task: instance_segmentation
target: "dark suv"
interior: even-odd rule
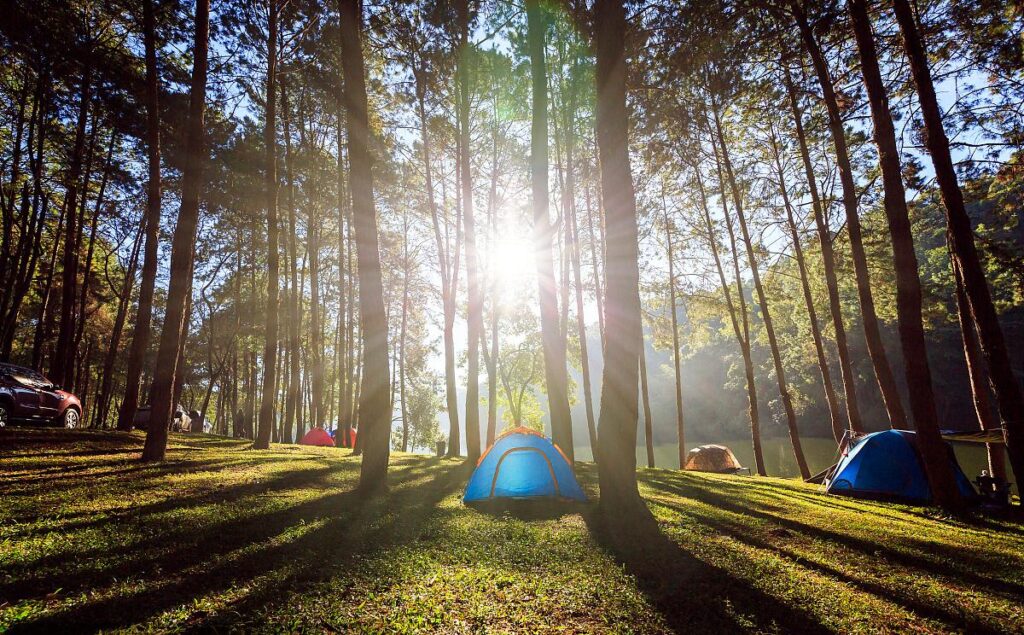
[[[53,422],[70,429],[78,427],[81,421],[82,407],[80,400],[74,395],[62,390],[38,372],[29,368],[4,363],[0,363],[0,429],[13,420]]]

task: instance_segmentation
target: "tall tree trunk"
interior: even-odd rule
[[[844,427],[826,355],[809,281],[803,249],[793,211],[774,127],[771,127],[771,140],[774,164],[786,217],[786,223],[789,230],[799,274],[804,301],[808,314],[809,324],[830,417],[834,439],[840,443],[844,435]]]
[[[409,426],[406,393],[406,361],[405,356],[408,325],[408,316],[410,299],[409,278],[411,274],[411,267],[409,249],[409,226],[408,213],[406,209],[403,213],[403,255],[403,278],[398,359],[398,374],[400,409],[402,421],[402,452],[408,452],[409,444]]]
[[[265,116],[264,139],[265,159],[264,180],[266,203],[268,254],[267,303],[266,307],[263,362],[264,366],[257,437],[253,446],[257,449],[268,449],[274,422],[274,408],[279,330],[279,245],[277,151],[276,111],[277,95],[276,81],[279,7],[278,0],[268,0],[267,73],[265,97]]]
[[[310,374],[312,398],[311,402],[310,419],[312,426],[320,428],[324,428],[324,404],[323,399],[324,387],[323,364],[323,348],[320,287],[320,235],[319,220],[314,218],[311,206],[307,221],[309,245],[310,309],[310,327],[309,334],[311,361]]]
[[[943,125],[942,114],[936,96],[923,40],[917,26],[912,8],[907,0],[894,0],[893,5],[919,99],[925,126],[925,143],[931,156],[946,214],[948,228],[947,236],[954,269],[961,276],[973,319],[977,327],[980,345],[988,367],[1003,424],[1005,438],[1012,468],[1019,480],[1024,473],[1024,397],[1019,381],[1015,378],[1003,334],[977,251],[970,220],[965,207]]]
[[[11,174],[8,187],[4,187],[0,181],[0,258],[0,316],[4,315],[12,286],[8,276],[13,260],[12,247],[15,223],[15,200],[18,195],[18,182],[20,178],[21,157],[26,120],[25,114],[30,92],[29,73],[27,69],[22,72],[21,85],[16,98],[17,110],[12,127],[15,131],[11,151]],[[30,157],[32,148],[31,137],[35,121],[35,111],[39,108],[37,99],[28,118]],[[26,190],[22,187],[22,220],[25,215]],[[19,237],[18,243],[24,242],[26,237],[23,230]]]
[[[347,191],[345,187],[344,119],[345,115],[344,104],[343,78],[339,78],[337,98],[338,105],[336,137],[337,155],[338,219],[338,237],[339,313],[338,317],[339,365],[340,369],[338,407],[339,431],[342,447],[352,448],[351,438],[352,428],[350,391],[351,381],[351,313],[352,309],[351,278],[351,246],[346,228],[350,226],[347,221]]]
[[[599,424],[598,470],[602,509],[609,519],[646,509],[637,490],[636,469],[636,423],[638,419],[638,372],[642,335],[639,285],[637,212],[628,149],[628,111],[626,105],[626,62],[624,44],[626,25],[625,7],[622,0],[596,0],[594,7],[596,70],[595,75],[597,96],[595,122],[600,161],[601,192],[604,203],[606,231],[605,273],[606,279],[604,356]]]
[[[50,78],[45,70],[38,76],[27,140],[30,169],[32,177],[31,215],[26,222],[24,232],[19,240],[18,249],[14,256],[8,288],[3,291],[3,296],[0,300],[0,359],[10,359],[20,311],[34,280],[39,256],[42,252],[42,231],[45,224],[48,208],[48,198],[44,196],[42,187],[44,151],[48,118],[48,107],[50,92]],[[22,217],[27,216],[28,188],[27,182],[23,188],[22,205]],[[0,285],[5,280],[0,274]]]
[[[961,277],[956,274],[956,298],[958,319],[962,337],[973,402],[979,426],[982,430],[1002,430],[999,421],[994,417],[989,395],[989,379],[978,341],[974,323],[970,314],[970,307]],[[1004,458],[1004,449],[1002,444],[987,443],[986,447],[990,474],[1006,482],[1007,476]]]
[[[499,287],[501,276],[490,261],[490,255],[494,250],[493,241],[497,240],[499,233],[498,225],[497,190],[499,174],[498,98],[496,89],[492,100],[491,155],[491,165],[490,184],[487,202],[487,215],[489,226],[489,237],[488,242],[489,262],[488,271],[491,300],[490,329],[490,354],[487,354],[488,346],[486,338],[480,343],[485,355],[488,377],[488,389],[486,449],[493,445],[496,435],[497,425],[499,330],[501,312]]]
[[[43,346],[48,338],[50,322],[54,313],[52,302],[52,284],[55,276],[56,262],[59,253],[63,226],[66,213],[66,207],[62,206],[53,236],[46,278],[41,293],[38,316],[33,343],[31,364],[34,369],[41,369],[43,362]],[[48,196],[43,203],[45,216],[45,209],[48,205]]]
[[[722,259],[718,251],[718,240],[708,207],[708,196],[700,172],[699,166],[694,165],[693,170],[697,185],[697,197],[708,234],[708,242],[715,260],[715,267],[718,271],[718,279],[722,289],[722,296],[725,300],[725,306],[729,313],[729,320],[743,359],[743,369],[746,380],[746,395],[751,423],[751,437],[753,441],[755,470],[764,477],[764,458],[761,451],[761,426],[758,410],[758,395],[754,383],[754,366],[751,356],[750,344],[744,335],[746,328],[745,305],[743,319],[743,330],[740,331],[735,306],[732,302],[732,295],[729,291],[729,283],[725,277],[725,269],[722,265]],[[684,456],[684,462],[680,463],[679,469],[686,465]],[[740,288],[740,300],[742,300],[742,288]],[[732,249],[734,257],[736,248]]]
[[[923,326],[921,286],[906,198],[895,131],[879,66],[868,9],[865,0],[849,0],[847,4],[860,56],[862,73],[872,115],[874,140],[877,147],[884,186],[884,203],[893,249],[893,262],[896,279],[898,323],[914,425],[917,432],[918,447],[935,502],[948,509],[959,509],[963,504],[945,443],[941,438]]]
[[[826,109],[842,187],[847,229],[856,279],[866,343],[876,378],[892,428],[906,428],[907,420],[888,358],[882,342],[873,297],[858,212],[858,198],[840,109],[827,63],[801,4],[803,0],[789,0],[805,47],[811,57]]]
[[[669,295],[669,309],[671,317],[675,395],[678,453],[680,470],[684,467],[686,458],[685,433],[684,424],[680,351],[677,310],[677,303],[674,249],[672,236],[673,232],[664,195],[664,184],[662,184],[661,199],[665,227],[667,248]]]
[[[359,432],[357,440],[362,442],[364,453],[361,466],[359,489],[365,493],[385,486],[390,446],[391,414],[389,410],[388,333],[383,295],[376,215],[373,197],[372,157],[369,146],[370,138],[361,36],[362,20],[359,0],[338,0],[341,16],[341,52],[347,114],[350,166],[349,190],[352,196],[358,266],[360,319],[364,352],[362,363],[363,368],[359,401]]]
[[[186,142],[186,160],[182,180],[182,195],[177,224],[173,236],[170,269],[170,282],[164,320],[153,377],[151,413],[142,457],[143,461],[161,461],[165,457],[168,426],[172,412],[177,359],[187,317],[185,311],[191,289],[191,278],[199,211],[199,200],[202,189],[206,147],[204,122],[208,52],[209,24],[209,0],[197,0],[196,5],[193,63]]]
[[[123,431],[131,430],[138,404],[142,366],[150,341],[154,291],[158,264],[158,246],[161,215],[160,132],[159,83],[156,54],[154,0],[144,0],[144,31],[146,66],[146,85],[145,90],[148,175],[145,242],[138,308],[127,362],[125,395],[119,410],[117,428]]]
[[[78,314],[73,346],[74,350],[79,350],[82,341],[88,316],[88,302],[91,286],[92,268],[99,217],[105,200],[105,195],[110,173],[113,150],[117,142],[117,133],[112,133],[109,142],[108,152],[104,164],[103,173],[91,220],[85,265],[83,269],[82,287],[78,304]],[[74,382],[70,382],[74,387],[74,391],[85,394],[80,385],[81,377],[76,374]]]
[[[56,347],[51,363],[49,377],[55,384],[66,384],[73,371],[75,352],[73,343],[78,267],[79,261],[77,236],[79,232],[78,201],[86,136],[86,128],[92,95],[92,66],[91,55],[87,53],[81,78],[80,99],[75,137],[66,185],[65,202],[65,238],[63,246],[63,262],[60,318]]]
[[[288,221],[288,232],[287,241],[290,281],[288,332],[289,346],[288,364],[289,368],[285,402],[284,428],[281,435],[283,444],[298,441],[293,435],[300,384],[299,351],[301,347],[299,299],[303,291],[298,282],[297,224],[295,198],[294,167],[291,133],[291,106],[289,101],[287,75],[281,81],[282,120],[285,145],[286,193]]]
[[[139,253],[142,245],[145,226],[144,216],[134,241],[128,264],[126,268],[124,283],[118,298],[118,307],[108,348],[106,352],[102,369],[100,387],[96,397],[97,409],[97,423],[105,428],[112,394],[113,374],[124,326],[131,301],[132,290],[134,286]]]
[[[593,401],[589,355],[585,319],[581,265],[581,243],[579,239],[579,229],[574,201],[570,201],[568,222],[569,228],[572,233],[571,252],[574,280],[576,311],[577,335],[580,347],[580,355],[584,402],[587,419],[589,443],[595,460],[598,446],[598,441]],[[568,183],[573,183],[573,177],[570,171]]]
[[[816,178],[811,160],[803,125],[803,117],[788,66],[783,63],[783,74],[806,179],[812,202],[812,208],[822,256],[822,263],[828,295],[830,312],[839,360],[842,381],[846,398],[847,420],[850,432],[855,433],[863,432],[856,387],[856,378],[853,372],[839,294],[832,240],[821,199],[818,191]]]
[[[595,302],[597,308],[599,336],[603,347],[604,335],[604,312],[602,288],[602,272],[599,265],[599,259],[603,259],[603,230],[601,234],[602,241],[598,241],[594,228],[595,223],[601,225],[603,221],[600,204],[595,212],[592,208],[590,181],[594,180],[591,176],[584,190],[588,236],[590,248],[592,276]]]
[[[175,361],[176,374],[175,374],[172,393],[172,414],[174,409],[182,405],[181,400],[186,377],[185,376],[186,369],[184,364],[187,342],[189,335],[190,319],[193,303],[191,284],[186,297],[184,317],[178,345],[178,349]],[[190,272],[188,277],[191,281],[194,273]]]
[[[553,442],[572,460],[574,455],[571,418],[568,401],[565,340],[561,333],[556,283],[553,264],[553,239],[555,228],[550,222],[549,211],[548,167],[548,116],[547,73],[545,55],[545,21],[539,0],[527,0],[528,43],[532,81],[531,170],[534,253],[537,271],[541,329],[547,395]]]
[[[738,222],[740,229],[761,311],[762,320],[768,340],[777,381],[787,420],[788,429],[795,460],[803,479],[808,479],[811,475],[802,448],[793,405],[787,382],[768,301],[764,290],[752,241],[747,224],[741,196],[736,181],[717,109],[713,108],[713,113],[717,139],[720,147],[725,170],[729,183]]]
[[[459,31],[459,50],[457,60],[458,92],[458,157],[463,219],[465,235],[465,252],[467,276],[467,329],[468,333],[467,354],[467,377],[465,423],[468,462],[475,463],[481,454],[479,410],[479,389],[480,359],[479,350],[480,334],[483,329],[483,302],[479,271],[479,260],[477,252],[470,155],[470,111],[469,26],[470,20],[468,0],[458,0],[455,6]]]
[[[642,400],[646,454],[648,467],[651,468],[655,467],[653,436],[653,419],[651,410],[645,347],[645,343],[641,342],[641,347],[639,364],[640,380],[640,392]]]
[[[759,410],[751,347],[750,323],[739,263],[739,254],[734,229],[729,211],[725,179],[718,153],[718,148],[712,136],[712,144],[714,152],[719,189],[719,195],[723,210],[723,218],[729,239],[730,253],[733,266],[733,274],[736,282],[738,310],[742,323],[742,332],[738,330],[738,325],[734,324],[743,357],[748,395],[748,408],[751,425],[752,445],[756,471],[761,477],[766,475],[760,431]],[[714,239],[708,214],[709,232]],[[702,197],[703,199],[703,188],[701,184]]]
[[[568,93],[568,103],[564,110],[563,130],[565,135],[565,178],[563,186],[563,217],[562,221],[565,225],[568,262],[567,266],[571,268],[576,314],[576,327],[580,350],[580,360],[584,403],[587,420],[588,440],[595,461],[598,446],[596,420],[594,411],[589,354],[587,340],[583,294],[583,278],[581,268],[581,241],[577,216],[576,191],[576,155],[577,91],[574,83],[569,82],[565,89]],[[570,74],[579,69],[580,61],[578,54],[572,58]],[[589,193],[589,181],[584,189]]]
[[[450,254],[442,234],[438,207],[435,201],[431,148],[425,100],[427,90],[424,63],[421,59],[418,65],[413,66],[423,159],[426,194],[438,256],[441,281],[441,289],[444,318],[443,333],[447,414],[449,422],[449,437],[448,456],[457,456],[460,450],[460,432],[455,371],[454,328],[456,305],[454,297],[455,291],[453,282],[457,273],[457,265],[453,271],[450,265]]]
[[[79,199],[77,217],[77,231],[75,235],[75,253],[76,263],[75,292],[70,320],[67,325],[70,334],[67,349],[68,358],[63,383],[71,392],[80,392],[77,382],[79,376],[78,372],[82,367],[82,360],[79,342],[76,338],[80,324],[80,316],[79,293],[85,282],[79,283],[79,274],[83,280],[87,277],[87,271],[81,260],[81,255],[85,233],[90,187],[93,180],[94,159],[100,131],[98,108],[94,108],[92,116],[87,149],[85,154],[84,169],[79,189]],[[59,328],[64,328],[64,324],[59,324]]]

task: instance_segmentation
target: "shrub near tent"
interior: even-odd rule
[[[585,501],[586,497],[575,476],[572,465],[562,451],[548,439],[534,430],[522,427],[509,431],[500,436],[481,458],[467,485],[463,501],[467,503],[481,502],[496,499],[524,499],[551,498],[578,501]]]

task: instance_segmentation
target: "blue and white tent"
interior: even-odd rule
[[[576,479],[571,462],[558,447],[541,434],[531,429],[521,427],[509,431],[497,438],[480,459],[467,485],[463,500],[467,503],[479,502],[500,498],[522,499],[539,498],[550,498],[585,501],[586,497]]]
[[[832,476],[825,481],[827,493],[873,498],[891,499],[915,503],[928,503],[932,501],[932,493],[920,459],[915,431],[886,430],[865,435],[853,441],[837,465]],[[960,491],[967,499],[975,498],[976,494],[969,480],[960,467],[951,448],[949,448],[949,458]]]

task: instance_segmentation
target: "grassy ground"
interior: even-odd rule
[[[467,509],[459,500],[468,472],[459,462],[407,455],[393,457],[389,494],[366,501],[350,495],[359,465],[342,450],[275,446],[267,452],[248,451],[246,443],[209,437],[172,436],[168,462],[156,466],[137,463],[142,437],[132,434],[23,430],[0,431],[0,631],[177,630],[440,632],[854,632],[909,631],[1024,632],[1024,525],[1003,519],[948,520],[921,509],[821,496],[816,488],[787,480],[642,471],[642,490],[655,520],[635,523],[627,537],[603,524],[593,506],[524,508],[500,513]],[[597,497],[593,467],[583,463],[580,476],[589,495]]]

